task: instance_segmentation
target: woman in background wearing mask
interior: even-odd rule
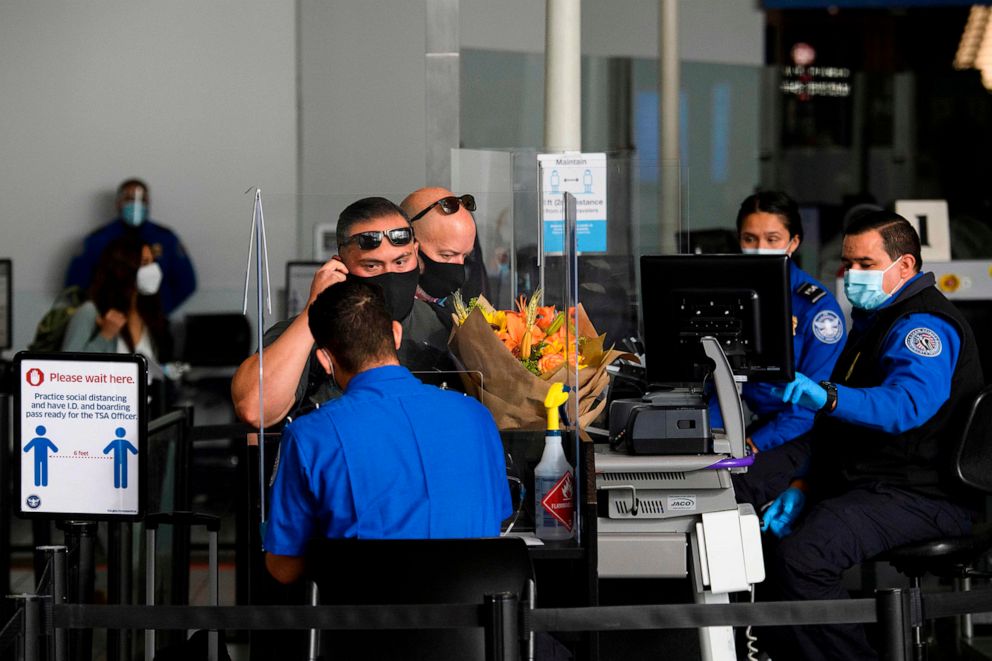
[[[70,320],[62,345],[62,351],[114,353],[140,353],[147,358],[151,367],[163,364],[171,358],[172,341],[158,294],[163,272],[154,260],[151,249],[134,233],[128,233],[112,241],[99,257],[89,292],[89,300],[78,308]]]
[[[797,204],[786,193],[769,191],[753,194],[744,200],[738,212],[736,224],[742,253],[760,255],[788,255],[792,295],[795,370],[817,381],[828,379],[844,344],[845,329],[843,316],[835,297],[821,284],[797,266],[792,256],[799,247],[803,237],[802,223]],[[745,383],[742,392],[742,398],[757,419],[748,426],[748,442],[753,451],[767,450],[787,442],[809,430],[812,426],[814,413],[808,409],[781,401],[781,384]],[[716,408],[711,405],[711,419]]]

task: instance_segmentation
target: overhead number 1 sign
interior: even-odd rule
[[[35,354],[22,352],[15,356],[15,373],[19,381],[15,393],[15,446],[19,451],[19,510],[22,515],[53,518],[136,519],[143,515],[144,501],[147,366],[142,356],[121,354]]]

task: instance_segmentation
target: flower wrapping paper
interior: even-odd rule
[[[500,430],[543,430],[547,424],[544,401],[551,383],[564,382],[571,388],[570,396],[574,397],[577,390],[580,433],[601,414],[606,405],[606,399],[602,395],[609,383],[608,365],[621,358],[636,360],[633,354],[604,348],[605,336],[598,334],[580,303],[576,323],[578,335],[583,338],[581,353],[586,366],[579,369],[577,389],[571,369],[565,364],[548,374],[539,377],[528,371],[500,340],[479,309],[474,309],[460,326],[456,323],[449,340],[449,348],[463,369],[462,380],[467,392],[478,399],[488,408]],[[572,411],[571,401],[566,410]]]

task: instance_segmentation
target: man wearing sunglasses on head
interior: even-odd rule
[[[313,338],[308,327],[308,308],[318,295],[328,287],[349,279],[359,279],[377,284],[383,289],[392,319],[402,324],[403,341],[398,353],[401,364],[412,371],[453,370],[447,347],[448,330],[429,304],[415,299],[419,276],[417,254],[418,245],[408,218],[401,208],[385,198],[371,197],[355,201],[341,212],[337,225],[339,255],[326,262],[313,277],[307,309],[296,317],[276,324],[268,330],[263,340],[265,355],[264,413],[266,425],[275,424],[290,414],[297,415],[338,395],[338,391],[315,358]],[[251,424],[259,424],[258,354],[241,363],[232,381],[232,396],[238,417]]]
[[[419,243],[420,279],[417,298],[432,304],[445,324],[450,324],[450,295],[461,290],[466,301],[484,292],[485,274],[477,239],[476,225],[472,213],[476,208],[476,201],[470,193],[457,196],[447,189],[436,187],[427,187],[415,191],[406,197],[400,205],[410,217]]]

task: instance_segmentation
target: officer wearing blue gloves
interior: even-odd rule
[[[959,410],[967,406],[984,383],[975,341],[968,323],[936,288],[933,274],[921,272],[920,242],[915,230],[902,216],[880,210],[857,218],[845,231],[842,261],[845,267],[845,293],[853,305],[853,328],[828,382],[800,374],[781,391],[783,400],[815,412],[817,419],[810,434],[779,449],[790,453],[783,464],[792,468],[790,477],[805,477],[782,491],[764,513],[763,528],[781,539],[766,548],[771,599],[846,599],[840,578],[845,570],[896,546],[932,538],[962,535],[970,531],[973,502],[946,471],[948,455],[960,433]],[[876,659],[860,624],[763,629],[759,639],[773,658],[834,659]]]
[[[790,259],[795,361],[797,370],[818,380],[828,378],[843,346],[844,330],[843,316],[835,298],[826,288],[801,269]],[[774,255],[793,255],[803,239],[803,227],[797,204],[786,194],[779,192],[760,192],[746,198],[741,204],[736,220],[741,249],[745,254]],[[812,427],[814,413],[808,409],[782,400],[781,393],[773,392],[770,383],[745,383],[742,390],[742,397],[757,420],[748,427],[748,442],[754,451],[764,451],[785,443],[805,433]],[[723,427],[719,409],[714,400],[710,408],[711,427]]]

